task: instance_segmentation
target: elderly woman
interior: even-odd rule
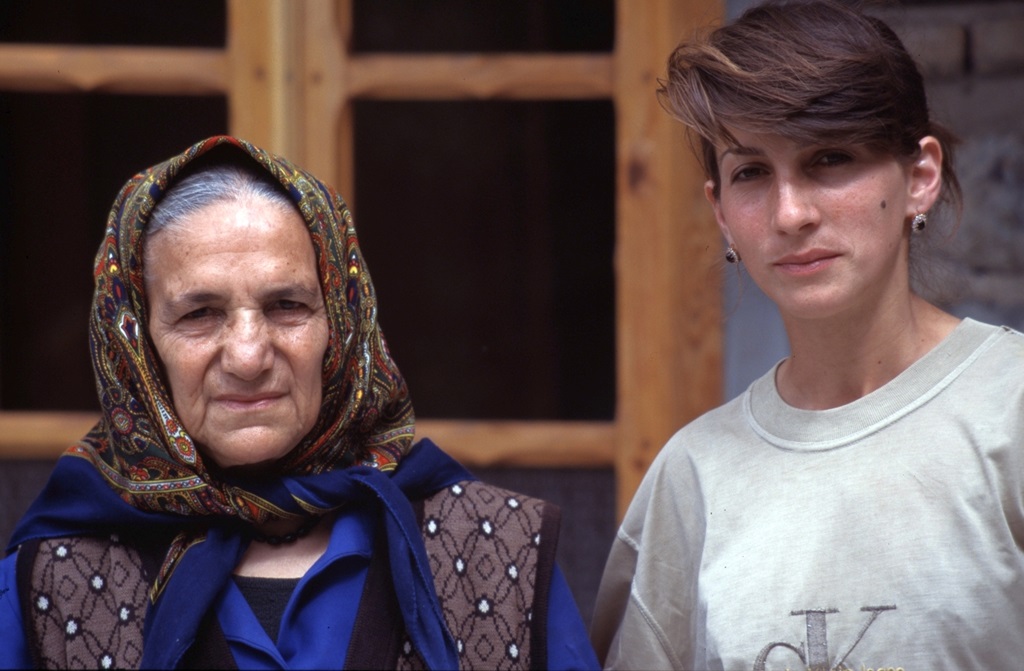
[[[667,109],[696,135],[707,178],[705,192],[727,245],[725,260],[740,264],[780,310],[792,352],[738,397],[680,429],[654,461],[620,526],[599,591],[593,628],[595,646],[606,667],[656,669],[1021,669],[1024,640],[1024,336],[1010,329],[957,318],[915,294],[910,285],[910,251],[935,231],[927,216],[944,196],[958,198],[949,133],[930,118],[921,75],[896,35],[881,21],[838,2],[810,1],[760,5],[705,37],[686,41],[673,52],[661,93]]]
[[[480,483],[426,439],[413,446],[414,420],[407,389],[377,325],[377,303],[348,209],[331,189],[292,164],[235,138],[215,136],[129,180],[113,206],[96,260],[90,339],[102,417],[94,429],[60,459],[47,485],[16,530],[7,557],[0,566],[0,667],[9,667],[475,668],[580,668],[596,666],[578,611],[554,560],[559,515],[549,504]]]

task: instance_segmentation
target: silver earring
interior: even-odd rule
[[[741,259],[740,255],[731,244],[727,249],[725,253],[725,260],[729,263],[733,264],[739,262]]]
[[[910,225],[912,232],[918,233],[924,230],[927,224],[927,215],[924,213],[919,213],[914,216]]]

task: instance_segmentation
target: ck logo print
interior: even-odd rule
[[[862,607],[859,612],[866,613],[864,623],[854,640],[845,644],[846,648],[844,652],[836,657],[834,662],[830,661],[827,632],[827,618],[840,612],[836,609],[817,609],[792,611],[791,616],[805,616],[807,641],[796,644],[788,642],[771,642],[762,648],[755,660],[753,671],[766,671],[766,665],[769,659],[792,662],[794,654],[807,671],[847,671],[845,661],[864,637],[868,630],[883,612],[897,609],[895,605]]]

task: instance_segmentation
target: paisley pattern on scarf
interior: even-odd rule
[[[185,167],[212,150],[241,153],[250,157],[285,187],[308,226],[315,253],[330,326],[329,342],[323,365],[323,400],[315,427],[279,464],[281,476],[311,476],[355,465],[365,465],[386,472],[394,469],[411,445],[415,422],[406,384],[392,360],[376,319],[377,301],[347,204],[328,186],[286,160],[234,137],[218,136],[197,143],[183,153],[136,175],[122,188],[109,214],[104,239],[94,260],[95,291],[89,328],[92,357],[103,417],[81,442],[71,447],[66,454],[88,459],[125,502],[139,510],[187,516],[229,516],[253,523],[323,510],[280,487],[272,495],[222,481],[208,469],[198,448],[178,418],[154,348],[148,335],[143,275],[143,242],[150,213]]]

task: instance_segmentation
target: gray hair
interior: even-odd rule
[[[182,178],[171,186],[163,198],[152,211],[146,231],[146,240],[161,232],[176,227],[180,222],[199,211],[215,203],[226,201],[240,201],[256,198],[291,209],[298,209],[284,187],[269,174],[253,165],[229,163],[203,168]]]
[[[177,228],[188,217],[215,203],[255,199],[298,211],[298,207],[290,197],[284,186],[274,180],[272,176],[251,162],[238,162],[232,161],[199,168],[176,181],[152,210],[142,243],[144,281],[148,282],[148,258],[149,242],[155,235]]]

